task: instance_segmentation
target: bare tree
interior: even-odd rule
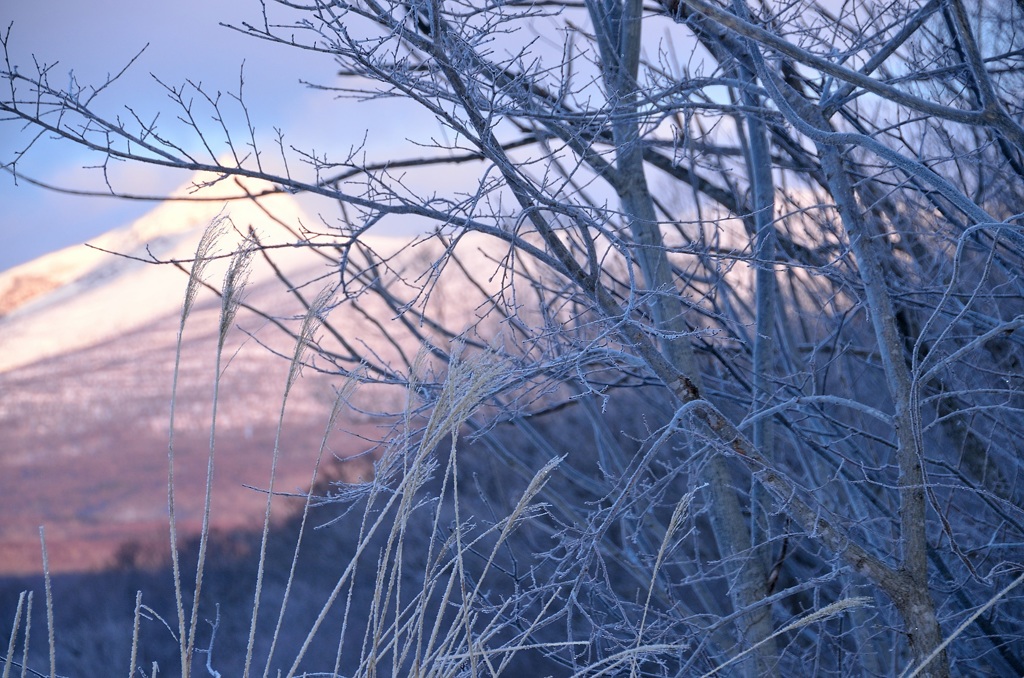
[[[296,245],[313,250],[332,270],[330,303],[281,276],[322,327],[317,339],[279,323],[315,351],[292,358],[360,382],[405,388],[415,396],[363,499],[408,517],[422,491],[439,496],[434,521],[454,516],[456,528],[425,547],[434,558],[411,602],[381,576],[375,590],[395,615],[360,655],[368,674],[387,660],[396,672],[501,673],[511,656],[536,656],[568,673],[649,675],[841,673],[945,676],[962,672],[1024,673],[1020,593],[1024,537],[1021,430],[1024,344],[1024,119],[1023,8],[1003,0],[750,4],[737,0],[589,0],[573,3],[429,0],[279,3],[264,9],[264,24],[232,27],[260,40],[318,52],[339,64],[338,81],[314,85],[354,99],[396,97],[433,115],[448,137],[400,159],[332,158],[277,142],[283,170],[275,172],[253,129],[244,146],[194,124],[195,140],[174,140],[138,117],[103,118],[94,106],[104,87],[70,93],[50,83],[51,71],[5,68],[4,121],[95,150],[100,156],[272,183],[256,193],[240,181],[237,199],[258,201],[275,192],[307,192],[338,203],[342,216],[322,226],[292,225]],[[500,484],[476,498],[465,478],[489,464],[456,446],[433,462],[434,448],[466,431],[523,484],[511,498]],[[369,235],[402,218],[425,224],[419,247],[393,253],[375,248]],[[402,616],[433,606],[459,641],[439,649]],[[441,168],[467,166],[465,187],[415,189]],[[475,322],[445,312],[443,278],[456,280]],[[571,414],[589,436],[561,441],[545,419]],[[348,566],[307,635],[311,640],[353,576]],[[185,120],[199,120],[189,90],[167,88]],[[401,556],[402,519],[395,538],[366,558]],[[363,319],[367,334],[354,338],[342,316]],[[245,670],[249,673],[257,618],[253,612]],[[222,121],[219,98],[197,97]],[[182,640],[182,661],[188,668],[195,646]],[[446,480],[428,490],[424,468]],[[374,536],[370,507],[360,535]],[[21,177],[17,155],[4,166]]]

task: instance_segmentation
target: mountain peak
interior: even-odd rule
[[[126,225],[108,231],[84,244],[67,247],[0,273],[0,341],[6,348],[0,356],[0,372],[62,352],[89,345],[147,322],[158,315],[178,312],[184,283],[182,274],[172,267],[148,265],[141,260],[190,260],[203,230],[220,215],[229,217],[237,230],[220,247],[229,247],[253,227],[265,243],[295,240],[274,218],[293,224],[307,221],[294,197],[283,193],[262,198],[259,203],[238,196],[263,193],[271,184],[254,180],[214,182],[209,174],[199,173],[148,213]]]

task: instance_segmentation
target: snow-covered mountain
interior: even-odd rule
[[[105,250],[139,258],[190,259],[206,226],[219,215],[226,215],[241,232],[252,226],[266,243],[295,240],[263,210],[292,225],[309,222],[291,196],[281,195],[262,201],[262,209],[249,201],[220,202],[216,186],[193,195],[209,201],[167,201],[133,223],[111,231],[85,245],[64,249],[0,274],[0,523],[0,573],[39,570],[39,525],[46,526],[53,570],[91,569],[109,564],[120,544],[130,540],[157,554],[167,545],[166,500],[168,420],[176,339],[186,275],[172,265],[155,265],[101,251]],[[220,527],[248,526],[261,512],[265,496],[242,486],[266,487],[278,411],[288,366],[259,343],[287,348],[288,338],[250,317],[246,327],[258,340],[236,330],[228,341],[230,368],[225,371],[219,417],[214,521]],[[199,518],[208,446],[215,338],[221,302],[212,294],[202,290],[186,329],[178,397],[178,475],[184,528],[194,529]],[[279,487],[291,492],[308,482],[332,400],[332,379],[313,375],[297,388],[285,424],[288,434]],[[250,296],[261,307],[297,312],[267,266],[254,266]],[[276,261],[291,272],[307,270],[310,278],[322,275],[323,261],[297,249],[276,252]],[[332,437],[332,448],[340,454],[366,445],[340,432]],[[218,288],[225,261],[210,263],[208,279]],[[217,249],[229,253],[234,244],[229,236]],[[349,430],[373,425],[349,421]]]

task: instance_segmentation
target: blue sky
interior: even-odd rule
[[[237,92],[240,70],[244,61],[246,103],[266,152],[270,151],[275,127],[285,130],[287,141],[301,148],[344,149],[362,144],[368,127],[367,149],[377,156],[390,154],[405,141],[407,118],[393,103],[367,104],[335,100],[331,95],[302,86],[299,79],[332,84],[336,70],[332,59],[258,41],[218,25],[220,21],[261,23],[259,0],[178,0],[164,4],[130,0],[99,0],[92,2],[11,0],[0,7],[0,27],[13,23],[9,43],[12,63],[22,72],[35,72],[35,62],[53,65],[50,82],[72,81],[96,86],[125,66],[141,49],[146,48],[129,72],[104,94],[99,106],[111,115],[124,115],[126,103],[145,117],[161,112],[162,129],[173,129],[174,107],[152,75],[171,85],[181,85],[189,78],[211,91]],[[53,250],[80,242],[128,222],[155,207],[152,203],[66,196],[15,181],[9,173],[0,173],[0,271]],[[82,169],[103,159],[66,142],[42,141],[18,164],[20,172],[44,181],[72,188],[102,186],[99,171]],[[186,174],[125,165],[113,169],[123,188],[149,194],[165,194],[189,180]],[[5,164],[30,138],[22,125],[0,122],[0,157]]]

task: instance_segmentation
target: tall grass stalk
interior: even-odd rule
[[[280,445],[288,399],[294,385],[300,374],[307,352],[314,341],[329,306],[333,291],[325,288],[307,308],[297,338],[278,415],[268,486],[257,573],[257,578],[253,600],[253,605],[243,673],[243,678],[248,678],[251,668],[265,570],[267,546],[269,537],[273,496],[274,498],[277,468],[280,456]]]
[[[676,534],[683,524],[695,495],[697,491],[692,491],[685,494],[676,504],[661,542],[654,566],[651,573],[651,580],[649,585],[641,619],[636,636],[636,647],[640,647],[659,573],[666,556],[670,549],[672,544],[676,543]],[[634,656],[630,669],[630,676],[633,678],[638,675],[639,663]]]
[[[136,670],[138,658],[139,632],[143,606],[142,603],[142,590],[136,592],[136,602],[133,617],[133,626],[130,664],[128,676],[130,678],[134,676]]]
[[[19,596],[5,660],[2,678],[9,678],[11,665],[12,665],[16,646],[17,636],[20,629],[21,619],[26,597],[26,592],[22,591]]]
[[[25,620],[25,631],[23,644],[22,675],[24,677],[28,664],[29,658],[30,636],[32,616],[33,594],[30,590],[28,595],[27,602]]]
[[[222,302],[215,362],[212,409],[209,439],[208,460],[197,567],[186,652],[186,657],[190,664],[195,649],[198,615],[209,536],[210,515],[214,474],[218,409],[220,394],[224,348],[228,334],[234,323],[248,281],[255,244],[252,238],[248,237],[241,241],[233,254],[225,274],[221,295]]]
[[[47,620],[48,642],[50,678],[56,678],[56,657],[54,619],[52,588],[48,556],[46,545],[44,527],[40,526],[39,531],[44,579],[45,597]]]
[[[172,381],[168,438],[168,516],[172,573],[178,622],[178,639],[182,676],[186,678],[190,675],[190,659],[186,635],[186,624],[182,589],[176,520],[175,483],[175,455],[174,440],[177,397],[184,332],[187,321],[191,313],[207,265],[211,259],[215,244],[226,233],[231,222],[222,212],[210,222],[199,241],[190,272],[183,301],[176,342]]]
[[[303,508],[282,603],[272,638],[263,675],[268,677],[272,660],[277,646],[297,567],[303,538],[305,532],[313,495],[319,475],[320,469],[330,434],[334,429],[342,409],[348,402],[358,387],[361,375],[357,373],[347,379],[342,388],[338,390],[319,449]]]
[[[286,675],[290,677],[295,675],[301,662],[341,592],[347,584],[352,584],[361,557],[368,548],[374,535],[387,518],[390,507],[398,499],[396,493],[390,496],[386,504],[372,523],[369,522],[369,512],[365,513],[356,541],[356,547],[344,570],[336,582],[334,587],[321,607],[292,663]],[[349,607],[346,607],[341,633],[343,637],[347,628]],[[370,495],[371,499],[381,490],[373,488]],[[339,642],[339,658],[335,661],[340,663],[341,642]]]

